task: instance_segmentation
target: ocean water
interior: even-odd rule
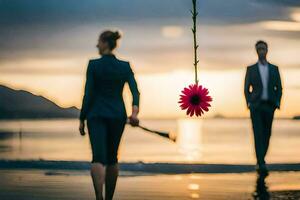
[[[255,164],[254,145],[250,119],[205,119],[201,120],[189,119],[167,120],[150,120],[142,119],[141,124],[152,129],[170,132],[172,135],[177,137],[176,143],[144,131],[142,129],[126,126],[119,151],[119,158],[121,162],[160,162],[193,163],[213,163],[236,164]],[[91,153],[89,140],[87,135],[83,137],[78,133],[78,120],[73,119],[55,120],[28,120],[0,121],[0,159],[19,160],[30,160],[34,159],[87,161],[91,161]],[[273,126],[273,131],[269,150],[266,161],[270,163],[294,163],[300,161],[300,121],[290,120],[275,120]]]

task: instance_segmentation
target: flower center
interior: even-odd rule
[[[196,95],[191,96],[190,101],[191,104],[195,105],[199,105],[199,104],[201,100],[199,95],[195,94]]]

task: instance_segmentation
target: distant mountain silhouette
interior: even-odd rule
[[[79,115],[79,111],[76,107],[64,108],[57,105],[53,102],[49,100],[44,97],[35,95],[29,92],[22,90],[15,90],[2,85],[0,85],[0,119],[8,119],[31,118],[29,119],[36,118],[77,118]]]

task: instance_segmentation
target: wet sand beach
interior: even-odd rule
[[[173,175],[135,173],[122,171],[119,179],[115,197],[118,200],[145,200],[156,199],[160,200],[169,199],[177,200],[200,199],[224,199],[241,200],[254,199],[254,195],[261,195],[261,199],[266,199],[267,195],[272,199],[300,199],[300,172],[272,172],[265,180],[265,185],[263,180],[258,181],[256,173],[240,173],[218,174],[197,173]],[[39,199],[50,200],[58,199],[65,200],[81,200],[83,199],[90,200],[94,199],[92,184],[88,171],[84,170],[20,170],[9,170],[1,169],[0,174],[1,179],[0,186],[0,199],[5,200],[41,200]]]

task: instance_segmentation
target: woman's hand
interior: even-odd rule
[[[139,120],[137,116],[138,115],[131,114],[133,115],[129,116],[129,119],[128,117],[130,125],[134,127],[139,125]]]
[[[137,116],[139,112],[139,107],[137,105],[133,105],[132,110],[132,115],[128,118],[129,120],[129,124],[130,122],[131,126],[138,126],[139,124],[139,120]]]
[[[85,134],[85,129],[84,131],[85,127],[84,121],[80,121],[79,130],[80,133],[83,137]]]

